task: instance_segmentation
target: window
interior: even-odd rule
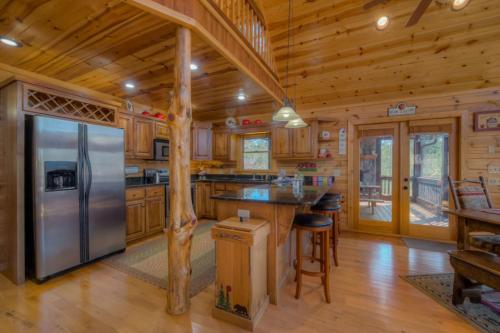
[[[248,137],[243,137],[243,170],[270,170],[270,140],[268,136],[250,136]]]

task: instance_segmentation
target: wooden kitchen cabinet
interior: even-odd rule
[[[165,226],[166,215],[165,206],[165,188],[162,184],[157,186],[139,187],[130,188],[126,190],[126,242],[140,239],[158,232],[161,232]]]
[[[134,129],[134,117],[131,115],[123,113],[118,114],[118,127],[124,129],[124,141],[125,157],[134,157]]]
[[[145,235],[146,231],[146,225],[145,204],[144,200],[139,200],[135,201],[128,201],[126,204],[126,242],[141,238]]]
[[[272,147],[272,157],[278,159],[291,158],[293,154],[292,147],[292,134],[291,130],[284,127],[273,127],[271,135]]]
[[[317,154],[318,146],[318,121],[309,121],[309,126],[303,128],[293,129],[291,130],[292,134],[292,149],[294,158],[316,158]]]
[[[212,124],[208,122],[194,122],[192,129],[192,160],[212,160]]]
[[[136,118],[134,123],[135,133],[135,147],[135,157],[138,157],[148,159],[153,159],[153,136],[155,123],[153,120],[138,118]]]
[[[196,214],[198,218],[215,218],[214,205],[214,201],[210,198],[212,194],[212,183],[206,183],[200,182],[202,183],[197,183],[196,196]]]
[[[166,123],[155,122],[155,138],[168,140],[169,138],[169,129]]]
[[[274,127],[272,130],[272,156],[276,159],[304,159],[308,158],[313,159],[317,158],[318,148],[318,122],[315,120],[308,121],[309,126],[303,128],[293,129],[288,129],[284,127]]]
[[[221,131],[213,131],[213,160],[228,161],[230,160],[231,149],[230,144],[231,136],[229,132]]]
[[[146,233],[152,233],[160,231],[165,227],[165,200],[164,195],[160,197],[149,198],[145,200],[146,216]]]

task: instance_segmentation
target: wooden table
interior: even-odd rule
[[[457,216],[458,220],[457,231],[457,248],[460,250],[466,250],[470,248],[469,239],[469,233],[477,231],[491,232],[496,234],[500,234],[500,214],[492,212],[488,212],[485,210],[461,209],[444,209],[443,211],[453,215]]]

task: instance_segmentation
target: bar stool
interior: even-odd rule
[[[329,239],[329,235],[333,221],[328,217],[318,214],[296,214],[293,223],[296,230],[296,240],[297,244],[296,253],[296,281],[297,281],[295,298],[299,300],[302,284],[302,274],[310,276],[321,277],[322,284],[324,287],[325,296],[327,304],[331,302],[330,295],[330,272]],[[314,235],[319,237],[320,249],[321,249],[320,258],[307,256],[303,256],[302,251],[302,233],[305,231],[309,231]],[[302,258],[308,259],[307,258],[320,263],[320,272],[315,272],[309,271],[302,269]]]
[[[330,235],[332,240],[331,244],[332,248],[335,266],[338,266],[337,246],[339,241],[340,227],[339,215],[342,207],[339,199],[324,199],[320,200],[317,204],[311,207],[311,211],[314,213],[326,216],[331,218],[333,222],[332,227],[332,231]],[[313,252],[312,256],[316,258],[316,249],[317,241],[313,233],[312,241],[313,245]]]

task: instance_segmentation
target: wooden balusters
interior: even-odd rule
[[[260,12],[253,0],[211,0],[212,4],[218,7],[221,12],[233,23],[235,27],[248,42],[267,65],[274,73],[278,73],[276,69],[270,41],[270,35],[266,27],[263,16]]]

